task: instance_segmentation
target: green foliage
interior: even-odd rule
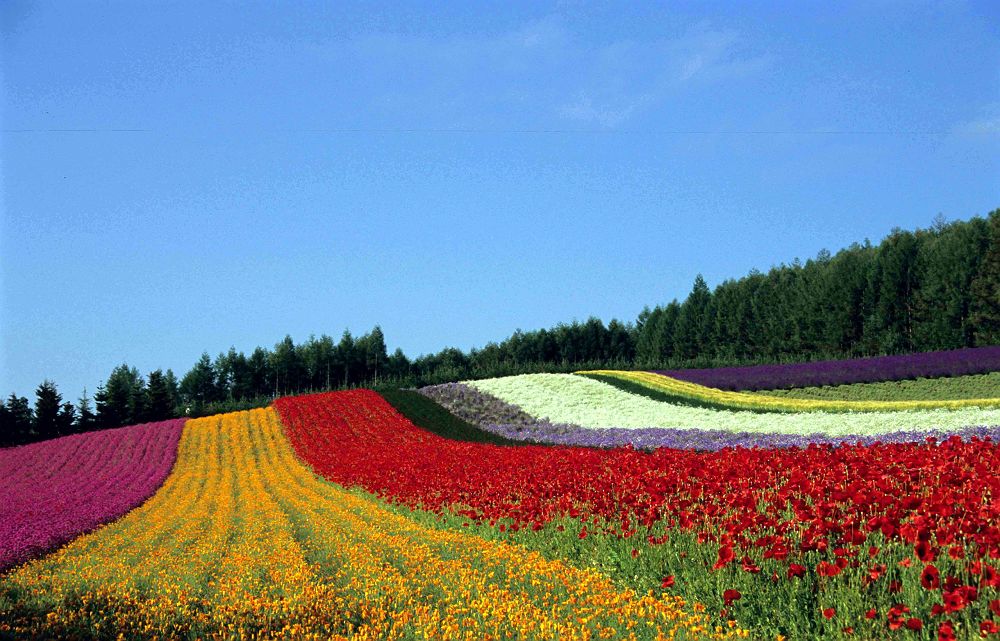
[[[757,392],[762,395],[806,399],[865,401],[876,400],[894,401],[915,400],[945,400],[995,398],[1000,397],[1000,371],[987,374],[961,376],[955,377],[922,379],[816,387],[798,388]]]
[[[1000,344],[1000,210],[994,210],[989,217],[989,242],[987,251],[979,266],[970,288],[972,299],[970,306],[971,315],[970,324],[977,345],[989,345]]]
[[[455,440],[516,446],[525,445],[525,442],[507,439],[483,430],[457,417],[429,398],[415,391],[395,388],[381,388],[377,391],[401,414],[419,427],[443,437]]]
[[[34,414],[27,398],[18,396],[12,393],[3,405],[0,414],[0,446],[5,446],[21,444],[33,440],[32,428],[34,420]]]
[[[97,413],[97,426],[101,428],[115,427],[143,422],[147,417],[146,408],[146,389],[144,379],[135,368],[122,364],[114,369],[105,384],[99,387],[94,397]]]
[[[34,414],[34,431],[40,439],[47,439],[56,437],[60,435],[60,412],[62,405],[62,398],[55,385],[50,380],[44,380],[36,390],[36,398]]]

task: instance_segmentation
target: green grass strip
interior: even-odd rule
[[[433,400],[413,390],[395,389],[379,389],[378,393],[398,411],[417,426],[440,436],[455,440],[502,445],[522,446],[535,444],[526,442],[513,440],[488,432],[454,415]]]
[[[930,378],[870,383],[860,383],[832,386],[810,387],[754,392],[759,395],[788,398],[825,400],[872,401],[948,400],[990,398],[1000,397],[1000,372],[952,377]]]

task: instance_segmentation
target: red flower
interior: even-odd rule
[[[926,565],[921,574],[921,583],[925,590],[935,590],[939,588],[940,584],[940,577],[938,569],[933,565]]]
[[[941,624],[938,629],[938,641],[957,641],[952,623],[946,621]]]
[[[868,610],[865,614],[865,618],[870,620],[876,618],[877,616],[877,610],[873,608]]]
[[[738,590],[734,589],[728,589],[724,591],[723,596],[725,606],[730,606],[733,602],[742,598],[742,594]]]
[[[822,611],[824,618],[828,619],[832,619],[836,614],[836,609],[832,607],[828,607]]]
[[[662,588],[667,589],[673,587],[675,583],[674,575],[669,575],[662,579]]]
[[[918,541],[915,547],[915,553],[920,560],[926,563],[932,563],[936,558],[936,551],[927,541]]]
[[[806,571],[806,567],[802,565],[793,563],[788,565],[787,576],[789,579],[795,577],[801,577],[805,575]]]
[[[756,565],[754,561],[748,556],[744,556],[742,560],[742,569],[749,573],[760,573],[760,567]]]
[[[825,561],[821,561],[817,566],[817,574],[821,576],[833,577],[839,575],[842,570],[838,565],[829,563]]]
[[[733,548],[728,545],[719,548],[717,562],[713,566],[713,570],[717,570],[724,567],[734,559],[734,555]]]
[[[922,621],[918,618],[914,617],[910,617],[906,622],[906,627],[911,630],[918,631],[922,629],[923,625]]]
[[[989,602],[989,607],[990,611],[995,615],[1000,616],[1000,599],[995,599]]]
[[[991,635],[1000,632],[1000,627],[997,626],[996,623],[991,620],[985,620],[980,625],[980,635],[984,637],[989,634]]]

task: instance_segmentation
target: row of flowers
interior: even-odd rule
[[[296,457],[272,408],[190,420],[184,430],[176,466],[157,495],[122,520],[77,540],[51,556],[23,565],[0,580],[0,636],[27,638],[243,638],[471,639],[728,638],[747,634],[733,625],[718,625],[697,607],[672,594],[640,594],[620,588],[593,570],[580,570],[512,545],[429,527],[386,508],[375,500],[317,479]],[[352,464],[367,465],[363,457]]]
[[[657,372],[671,377],[725,390],[760,390],[831,385],[977,374],[1000,371],[1000,346],[983,347],[868,358],[822,361],[815,362],[701,369],[663,370]]]
[[[1000,408],[970,408],[874,412],[826,412],[768,413],[709,409],[659,401],[642,395],[630,393],[601,381],[572,374],[530,374],[466,382],[468,386],[495,397],[535,418],[586,428],[643,428],[656,427],[717,430],[755,434],[820,435],[837,439],[882,435],[900,431],[949,432],[968,427],[1000,425]]]
[[[967,440],[973,438],[1000,440],[1000,426],[977,426],[948,431],[908,430],[876,435],[844,435],[833,437],[822,433],[804,434],[755,433],[710,429],[642,428],[585,428],[571,424],[560,424],[532,417],[519,408],[462,383],[449,383],[421,388],[419,392],[440,405],[448,411],[482,430],[510,439],[532,443],[607,448],[630,446],[640,449],[672,448],[714,451],[729,447],[760,448],[791,447],[806,447],[810,444],[839,445],[845,443],[871,445],[877,443],[923,443],[928,437],[943,440],[954,434]]]
[[[809,411],[848,412],[901,411],[934,409],[957,409],[974,407],[991,408],[1000,408],[1000,398],[929,400],[903,400],[895,401],[873,400],[861,401],[845,400],[788,398],[717,389],[660,374],[637,371],[605,370],[587,370],[577,374],[605,377],[637,384],[644,388],[684,400],[695,401],[729,409],[780,412],[805,412]],[[1000,388],[995,393],[1000,396]]]
[[[729,449],[713,452],[665,449],[643,452],[628,448],[609,450],[555,447],[503,447],[444,440],[414,427],[374,392],[359,390],[278,400],[276,404],[298,454],[324,477],[349,486],[357,485],[392,500],[526,536],[530,533],[604,543],[610,537],[631,549],[632,559],[661,559],[662,589],[673,592],[692,586],[719,599],[720,616],[735,616],[741,621],[815,631],[815,620],[826,621],[846,636],[868,624],[870,631],[933,631],[942,637],[980,627],[990,634],[1000,584],[1000,508],[993,499],[1000,491],[1000,448],[991,440],[950,438],[943,443],[812,446],[802,449]],[[782,602],[781,595],[797,595],[795,603]]]
[[[184,420],[174,420],[73,435],[38,443],[0,450],[0,571],[57,547],[80,534],[121,516],[147,499],[160,487],[173,465]]]

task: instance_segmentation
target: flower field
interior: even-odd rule
[[[1000,639],[1000,413],[989,377],[971,379],[987,394],[977,398],[871,398],[858,391],[817,398],[726,392],[658,374],[604,370],[586,375],[538,374],[432,386],[417,390],[356,390],[279,398],[269,408],[95,432],[0,451],[0,560],[0,639],[237,639],[669,639]]]
[[[993,441],[952,439],[939,443],[775,449],[728,449],[714,452],[662,449],[647,453],[625,448],[605,451],[582,448],[503,447],[446,440],[416,429],[376,394],[364,390],[281,399],[276,404],[297,453],[323,476],[342,485],[362,487],[384,498],[457,518],[562,556],[596,564],[606,572],[644,587],[679,593],[766,636],[887,638],[900,629],[904,638],[930,638],[990,629],[1000,593],[1000,514],[993,498],[1000,490],[1000,450]]]
[[[183,421],[175,420],[70,436],[20,447],[0,450],[0,547],[0,570],[57,547],[80,534],[121,516],[151,496],[163,482],[174,462]]]
[[[678,370],[665,370],[658,373],[710,387],[728,390],[761,390],[900,380],[922,378],[951,377],[1000,371],[1000,346],[992,346],[872,358],[772,365]]]
[[[414,638],[453,639],[721,638],[745,634],[734,625],[718,626],[674,594],[643,594],[620,588],[594,570],[578,569],[518,546],[428,527],[389,511],[373,499],[318,480],[295,458],[272,408],[190,420],[183,431],[176,467],[153,499],[120,521],[80,538],[51,556],[23,565],[0,580],[0,633],[20,638],[113,637],[150,638]]]
[[[942,378],[924,378],[872,383],[859,383],[829,386],[766,390],[754,394],[792,398],[844,400],[938,400],[976,398],[983,398],[1000,394],[1000,372]]]
[[[547,419],[553,423],[574,425],[584,428],[653,428],[706,429],[757,434],[811,435],[816,434],[839,438],[882,435],[895,432],[952,431],[972,427],[1000,425],[1000,408],[964,407],[960,409],[933,409],[902,411],[853,412],[800,412],[762,413],[733,410],[718,410],[661,402],[639,395],[629,393],[600,381],[573,374],[531,374],[467,382],[467,385],[517,407],[533,417]]]
[[[938,399],[922,400],[857,400],[804,398],[787,396],[756,394],[721,390],[655,373],[612,370],[591,370],[577,373],[627,381],[674,397],[724,409],[783,412],[816,411],[836,412],[841,411],[852,412],[905,411],[927,409],[993,408],[1000,408],[1000,397],[988,398]],[[1000,394],[999,388],[993,393]]]

